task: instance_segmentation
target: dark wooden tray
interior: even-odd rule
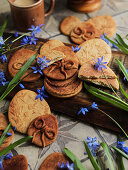
[[[92,104],[93,100],[94,101],[98,104],[99,108],[103,110],[117,120],[118,122],[125,130],[128,134],[128,122],[127,124],[128,118],[128,112],[125,111],[116,107],[111,104],[109,104],[96,98],[90,94],[83,88],[83,90],[77,95],[73,97],[66,99],[62,99],[54,97],[50,95],[49,96],[46,100],[49,104],[51,109],[57,112],[60,112],[66,115],[68,115],[74,117],[83,121],[87,123],[108,129],[117,132],[121,132],[119,128],[107,117],[102,113],[96,110],[90,112],[85,115],[87,116],[81,115],[77,115],[78,112],[81,107],[86,107]],[[112,54],[113,56],[109,64],[110,67],[116,74],[120,78],[122,85],[127,92],[128,92],[127,84],[123,82],[123,76],[115,60],[116,58],[120,60],[124,65],[127,69],[128,61],[128,56],[121,52],[117,52],[113,51]],[[42,87],[43,85],[43,78],[42,78],[38,80],[39,81],[28,83],[23,83],[25,87],[25,88],[36,91],[36,89]],[[40,39],[39,40],[36,46],[32,45],[30,45],[23,48],[28,48],[37,51],[42,44],[48,40]],[[0,69],[3,69],[6,75],[7,79],[11,80],[11,78],[8,72],[7,66],[8,62],[7,63],[1,64],[0,65]],[[19,86],[17,86],[11,93],[8,97],[10,99],[15,95],[17,91],[21,90]],[[96,86],[97,87],[107,92],[112,94],[112,93],[109,89]],[[8,57],[8,61],[15,51],[11,51],[7,56]],[[124,101],[126,101],[122,94],[119,91],[118,94]],[[71,46],[71,44],[67,44],[65,45]],[[15,44],[16,45],[20,44],[19,43],[19,42]]]

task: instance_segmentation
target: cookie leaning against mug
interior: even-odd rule
[[[44,98],[42,102],[39,97],[36,101],[35,99],[37,95],[35,92],[28,90],[21,90],[15,95],[10,103],[8,112],[8,116],[9,120],[12,124],[12,126],[16,126],[16,130],[19,132],[24,133],[26,133],[29,125],[31,121],[37,117],[43,115],[52,113],[50,111],[50,109],[48,103],[47,103]]]
[[[13,56],[11,58],[8,65],[8,69],[11,76],[14,77],[22,67],[35,53],[34,51],[27,49],[22,48],[22,49],[19,50],[15,52]],[[38,74],[31,73],[32,71],[32,70],[30,67],[24,74],[21,78],[21,80],[24,76],[28,76],[21,81],[25,81],[28,82],[30,81],[31,82],[36,80],[40,78],[41,76],[41,75],[37,73]],[[31,64],[34,65],[36,64],[36,60],[35,63]],[[29,74],[30,72],[31,74]]]

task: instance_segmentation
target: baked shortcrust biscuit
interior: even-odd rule
[[[13,135],[9,136],[6,135],[6,137],[3,142],[1,146],[0,147],[0,151],[1,151],[10,145],[14,137],[14,133],[12,129],[10,128],[8,133],[11,133]],[[0,137],[1,137],[4,131],[8,125],[9,123],[5,115],[1,113],[0,114]]]
[[[15,95],[10,103],[8,112],[8,116],[10,123],[11,121],[12,126],[16,126],[16,130],[19,132],[24,133],[26,133],[29,125],[31,121],[37,117],[43,115],[52,113],[50,111],[50,109],[48,103],[47,103],[44,98],[42,102],[39,97],[36,101],[35,99],[37,95],[35,92],[28,90],[21,90]]]
[[[101,58],[103,55],[104,59],[104,62],[108,62],[108,64],[110,60],[112,55],[111,53],[111,49],[110,47],[104,40],[100,39],[93,39],[89,40],[85,42],[80,45],[81,47],[81,49],[76,53],[78,57],[80,64],[81,65],[85,64],[85,63],[90,61],[94,63],[96,62],[94,60],[98,61],[97,60],[97,58]]]
[[[55,141],[58,133],[58,123],[57,119],[54,115],[50,114],[48,114],[46,115],[40,116],[34,119],[30,124],[28,128],[28,134],[29,136],[33,136],[32,143],[33,143],[44,148],[45,147],[49,145]]]
[[[11,76],[14,77],[22,67],[35,53],[34,51],[27,49],[22,48],[22,49],[19,50],[15,52],[13,56],[11,58],[8,65],[8,69]],[[25,81],[29,82],[34,81],[40,78],[41,76],[41,75],[37,73],[38,74],[31,73],[32,71],[32,70],[30,67],[24,74],[21,78],[21,80],[24,76],[28,76],[21,81]],[[36,64],[36,60],[35,62],[31,65],[35,65]],[[31,74],[29,74],[30,72]]]
[[[74,27],[81,24],[82,22],[78,17],[74,16],[69,16],[65,18],[64,19],[61,23],[60,26],[60,30],[63,34],[68,35],[70,35],[70,33]]]
[[[62,163],[66,164],[68,160],[70,163],[70,161],[64,154],[55,152],[55,153],[50,154],[43,162],[40,167],[39,170],[58,170],[59,168],[58,162],[61,166]]]

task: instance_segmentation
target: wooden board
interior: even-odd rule
[[[128,118],[128,112],[127,112],[107,103],[96,98],[90,94],[83,88],[83,90],[77,95],[73,97],[66,99],[62,99],[54,97],[50,95],[46,99],[49,104],[51,109],[57,112],[60,112],[66,115],[68,115],[74,117],[83,121],[87,123],[108,129],[117,132],[121,132],[119,128],[107,117],[102,113],[98,111],[92,111],[86,114],[86,116],[82,115],[82,114],[78,116],[77,114],[81,107],[87,107],[92,104],[93,100],[94,101],[98,104],[99,108],[109,114],[115,119],[118,121],[118,122],[125,130],[128,134],[128,122],[127,124]],[[122,80],[123,80],[123,75],[115,61],[116,58],[120,60],[124,65],[127,69],[128,63],[128,56],[121,52],[114,52],[113,50],[113,56],[109,64],[110,68],[115,72],[117,76],[119,76],[121,81]],[[25,88],[36,91],[37,88],[41,88],[43,85],[43,78],[42,78],[38,80],[39,81],[28,83],[23,83],[25,87]],[[29,48],[29,49],[37,51],[39,48],[46,40],[42,39],[40,39],[37,43],[36,47],[33,45],[26,46],[25,48]],[[7,79],[11,80],[11,78],[8,72],[7,65],[9,63],[3,63],[5,64],[0,64],[0,69],[3,69],[7,78]],[[11,93],[8,97],[11,98],[14,96],[17,91],[21,90],[19,86],[17,86]],[[127,92],[128,92],[127,84],[122,81],[122,85]],[[112,94],[112,92],[108,89],[102,88],[98,86],[95,86],[107,92]],[[7,56],[9,62],[9,59],[13,54],[16,51],[11,51]],[[125,101],[126,101],[124,97],[122,96],[120,92],[118,92],[118,95]],[[19,42],[15,44],[16,47],[19,43]],[[70,44],[66,44],[66,45],[71,46]]]

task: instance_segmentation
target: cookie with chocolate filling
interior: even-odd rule
[[[11,121],[12,126],[16,126],[16,130],[19,132],[23,133],[27,133],[27,130],[29,125],[32,120],[39,116],[49,114],[51,113],[50,108],[47,102],[46,102],[44,98],[42,102],[39,97],[36,101],[35,99],[37,95],[36,93],[30,90],[21,90],[15,95],[10,103],[8,112],[8,116],[10,123]]]
[[[74,96],[79,93],[82,89],[82,81],[80,79],[79,80],[77,76],[74,76],[71,81],[67,80],[59,82],[58,80],[58,82],[56,81],[53,85],[53,80],[48,78],[45,78],[44,80],[44,84],[45,88],[49,94],[50,94],[56,97],[63,98],[68,98]]]
[[[45,115],[37,117],[31,122],[28,128],[28,134],[29,136],[33,136],[32,143],[33,143],[44,148],[45,147],[49,145],[55,141],[58,133],[58,123],[57,119],[54,115],[50,114],[49,115]]]
[[[54,48],[54,49],[63,53],[66,57],[61,60],[58,61],[54,63],[48,67],[44,69],[43,68],[43,72],[45,75],[46,76],[52,79],[58,80],[62,80],[69,79],[71,77],[77,72],[79,63],[78,60],[77,56],[76,55],[72,50],[70,47],[65,46],[62,46],[58,47]]]
[[[65,166],[68,160],[71,164],[71,162],[67,156],[61,153],[53,153],[51,154],[44,160],[39,169],[40,170],[58,170],[59,168],[58,162],[60,164],[60,166],[63,162]]]
[[[1,151],[10,145],[14,137],[14,133],[12,129],[10,128],[8,132],[9,133],[11,133],[11,135],[6,135],[6,137],[3,142],[1,146],[0,147],[0,151]],[[8,125],[9,122],[8,121],[5,115],[1,113],[0,114],[0,137],[1,137],[4,131]]]
[[[11,58],[8,65],[8,69],[11,76],[14,77],[22,67],[35,53],[34,51],[27,49],[22,48],[22,49],[19,50],[15,52],[13,56]],[[30,69],[29,67],[28,69],[21,78],[21,80],[24,76],[25,78],[21,81],[31,82],[36,80],[40,78],[41,76],[41,75],[37,73],[38,74],[31,73],[32,71],[31,67]],[[33,66],[37,63],[35,62],[37,61],[33,62],[31,66]],[[29,74],[30,72],[31,74]],[[26,76],[28,77],[25,77]]]
[[[84,41],[95,38],[97,33],[97,31],[92,23],[87,23],[85,22],[77,26],[71,31],[70,36],[71,40],[75,43],[78,44],[82,44]]]
[[[65,18],[64,18],[60,25],[60,30],[63,34],[68,35],[70,35],[70,33],[74,27],[81,24],[82,22],[78,17],[74,16],[69,16]]]
[[[4,170],[28,170],[28,163],[26,157],[23,155],[18,155],[16,156],[15,156],[10,159],[4,160],[3,162],[3,166]],[[1,167],[0,169],[1,170]]]

